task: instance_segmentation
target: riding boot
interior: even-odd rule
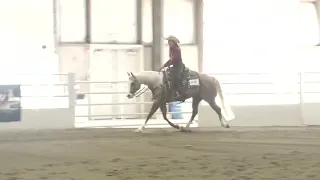
[[[173,95],[174,99],[176,99],[180,98],[180,93],[178,91],[174,90],[173,91]]]
[[[172,87],[172,91],[173,97],[174,99],[178,99],[180,96],[178,89],[178,84],[176,83],[178,83],[176,79],[175,78],[171,79],[173,80],[172,84],[173,86]]]
[[[175,90],[174,94],[175,92],[174,96],[175,94],[175,99],[179,99],[179,100],[183,99],[182,94],[183,96],[181,89],[181,87],[178,83],[180,82],[176,81],[177,85],[176,83]]]
[[[180,98],[180,92],[179,92],[177,87],[175,85],[173,89],[172,88],[173,98],[176,99]]]
[[[177,87],[178,97],[178,99],[183,102],[185,101],[185,95],[184,90],[183,92],[181,85],[178,89]]]

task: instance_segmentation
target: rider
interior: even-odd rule
[[[169,49],[169,58],[170,58],[163,66],[160,70],[165,67],[167,67],[171,65],[173,65],[173,89],[175,98],[180,98],[181,96],[180,76],[183,66],[183,64],[181,54],[181,50],[178,44],[180,41],[174,36],[170,35],[169,37],[163,38],[168,41]]]

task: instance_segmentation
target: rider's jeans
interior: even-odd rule
[[[180,92],[180,77],[183,65],[183,63],[181,62],[176,62],[174,63],[173,64],[173,86],[176,91]]]

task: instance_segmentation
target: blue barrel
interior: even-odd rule
[[[169,106],[169,112],[174,112],[176,113],[172,114],[172,119],[183,119],[183,116],[181,112],[181,103],[177,103],[173,102],[174,103],[170,103]]]

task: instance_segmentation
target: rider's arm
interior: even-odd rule
[[[170,58],[163,66],[163,67],[167,67],[171,65],[172,65],[171,56],[173,49],[171,48],[169,48],[169,58]]]
[[[172,61],[169,59],[164,65],[163,67],[167,67],[171,65],[172,65]]]

